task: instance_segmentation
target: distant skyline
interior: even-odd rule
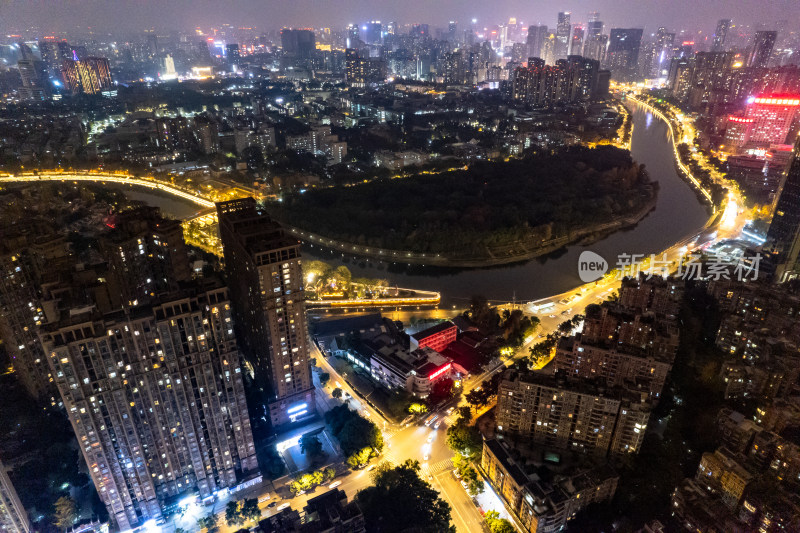
[[[642,27],[651,32],[660,24],[674,30],[701,30],[713,32],[717,19],[732,18],[735,24],[763,23],[772,28],[781,23],[796,29],[799,17],[796,0],[616,0],[497,0],[490,2],[447,0],[397,0],[392,2],[369,0],[290,0],[0,0],[0,32],[6,34],[38,26],[43,33],[54,32],[81,31],[91,26],[97,32],[137,31],[149,28],[185,30],[228,23],[235,26],[253,26],[266,30],[289,26],[336,27],[375,19],[402,23],[422,22],[437,26],[447,25],[448,20],[456,19],[464,28],[472,18],[477,18],[480,26],[500,23],[514,17],[527,25],[539,23],[555,26],[557,11],[572,11],[574,22],[587,22],[589,11],[599,11],[606,27]]]

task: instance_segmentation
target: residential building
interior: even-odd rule
[[[143,304],[162,293],[176,290],[180,283],[189,281],[192,277],[181,221],[162,218],[158,207],[140,207],[111,216],[106,223],[111,228],[98,238],[99,249],[107,263],[110,292],[126,306],[134,306]]]
[[[304,509],[305,513],[305,523],[301,529],[302,533],[366,533],[364,517],[355,499],[348,503],[346,493],[340,489],[333,489],[308,500]]]
[[[552,376],[540,374],[506,371],[499,385],[497,406],[495,415],[498,434],[509,434],[517,438],[523,438],[546,448],[569,450],[596,455],[637,453],[640,447],[649,418],[651,406],[646,400],[647,394],[602,386],[586,381],[567,383],[561,375]]]
[[[15,374],[28,392],[35,398],[42,398],[50,393],[49,370],[37,331],[38,326],[47,321],[30,270],[20,255],[9,253],[0,253],[0,333]]]
[[[75,309],[42,329],[42,342],[56,383],[88,469],[100,497],[118,528],[126,530],[160,518],[167,499],[196,490],[203,498],[223,489],[234,487],[245,478],[259,474],[241,373],[242,363],[233,330],[231,304],[227,289],[210,281],[204,285],[191,287],[144,306],[103,314],[91,309]]]
[[[4,533],[31,533],[33,530],[26,511],[18,497],[17,493],[12,484],[4,465],[0,461],[0,530]]]
[[[610,387],[622,387],[647,393],[649,401],[656,404],[661,396],[664,384],[672,366],[672,358],[668,357],[626,353],[622,350],[610,349],[583,343],[579,334],[575,337],[562,339],[557,348],[553,364],[554,372],[560,372],[570,379],[598,379]]]
[[[548,463],[547,467],[556,470],[547,482],[536,473],[543,464],[536,464],[523,454],[509,447],[504,441],[497,439],[484,440],[481,461],[481,468],[509,511],[514,515],[525,531],[532,533],[550,533],[563,530],[578,511],[591,504],[609,501],[614,496],[619,478],[615,471],[606,464],[590,466],[574,466],[563,469]]]
[[[217,203],[219,224],[226,268],[231,285],[234,319],[245,356],[254,369],[259,384],[265,388],[272,425],[279,426],[314,416],[317,410],[313,383],[311,377],[310,352],[299,242],[290,236],[258,206],[253,197]]]

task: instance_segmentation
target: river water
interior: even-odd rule
[[[656,208],[635,227],[620,231],[587,246],[570,246],[553,254],[522,263],[481,269],[459,270],[386,263],[358,258],[310,245],[303,246],[303,257],[346,265],[356,277],[384,278],[394,285],[442,292],[442,306],[465,305],[472,295],[481,295],[496,301],[531,301],[567,291],[581,284],[577,271],[578,257],[583,250],[591,250],[605,258],[613,268],[620,254],[649,254],[664,250],[702,227],[710,215],[708,208],[700,203],[692,189],[676,172],[667,125],[646,111],[643,107],[633,104],[633,127],[631,151],[634,159],[645,166],[652,180],[660,183]],[[199,211],[198,207],[176,199],[138,189],[130,197],[162,206],[165,213],[178,217],[184,217]]]

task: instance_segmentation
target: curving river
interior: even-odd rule
[[[640,106],[633,104],[633,129],[631,150],[634,160],[646,166],[652,180],[659,182],[657,207],[635,227],[617,232],[588,246],[570,246],[553,254],[523,263],[482,269],[460,270],[386,263],[345,256],[337,252],[305,244],[304,258],[344,264],[352,271],[354,276],[385,278],[393,285],[441,292],[443,306],[464,305],[472,295],[481,294],[490,300],[505,301],[531,301],[567,291],[581,284],[577,271],[578,257],[583,250],[591,250],[603,256],[613,267],[619,254],[647,254],[659,252],[695,232],[705,224],[710,213],[707,207],[700,203],[690,186],[677,174],[667,125]],[[196,212],[197,207],[180,200],[155,193],[128,189],[131,198],[161,206],[165,213],[178,217],[185,217]]]

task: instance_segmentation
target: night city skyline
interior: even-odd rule
[[[0,6],[0,533],[800,533],[800,13],[794,0],[439,2],[189,0],[4,1]]]
[[[799,16],[792,0],[774,0],[767,2],[752,0],[737,1],[713,0],[699,3],[689,0],[651,0],[541,1],[502,0],[491,4],[477,2],[473,5],[461,1],[430,2],[419,0],[378,4],[365,0],[334,2],[311,0],[284,2],[276,0],[122,0],[100,1],[72,0],[65,2],[54,2],[46,0],[9,0],[0,7],[0,32],[18,31],[35,26],[46,32],[86,31],[90,26],[94,31],[109,32],[143,30],[148,28],[190,30],[196,27],[214,27],[226,23],[238,26],[254,26],[266,30],[274,30],[283,27],[319,27],[340,26],[372,20],[397,21],[402,24],[421,23],[444,26],[452,19],[466,25],[474,18],[482,25],[498,25],[513,17],[526,24],[555,24],[556,12],[569,10],[578,22],[587,22],[589,12],[600,11],[606,23],[618,27],[643,27],[650,32],[662,25],[678,30],[712,32],[717,18],[732,18],[735,24],[796,25]]]

